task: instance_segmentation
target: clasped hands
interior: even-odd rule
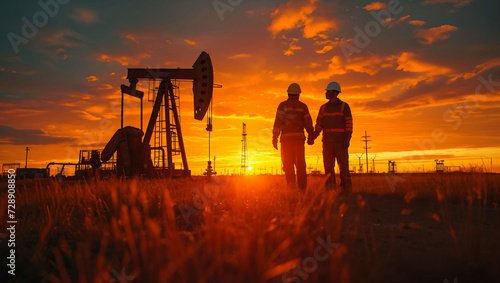
[[[307,140],[307,144],[309,145],[313,145],[314,144],[314,140],[319,136],[319,132],[315,132],[317,131],[314,132],[308,136]]]

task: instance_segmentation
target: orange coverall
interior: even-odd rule
[[[323,130],[323,156],[325,175],[330,175],[327,181],[327,188],[335,188],[335,158],[340,168],[341,188],[346,189],[351,188],[351,179],[348,167],[349,163],[348,149],[352,135],[353,127],[351,110],[348,104],[337,98],[321,106],[318,115],[315,127],[316,136]]]
[[[304,144],[306,139],[304,132],[305,128],[309,136],[314,136],[314,130],[311,117],[308,108],[304,103],[299,101],[299,95],[295,96],[289,96],[288,100],[281,102],[277,110],[273,130],[273,143],[277,141],[278,137],[281,135],[280,139],[281,143],[281,157],[288,186],[295,186],[295,168],[297,172],[298,189],[305,190],[307,186],[307,179]]]

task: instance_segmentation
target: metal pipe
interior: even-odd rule
[[[167,80],[164,85],[165,89],[164,91],[165,99],[165,103],[164,101],[165,107],[165,123],[167,143],[167,149],[168,165],[169,177],[173,176],[174,167],[173,163],[173,159],[172,134],[170,124],[170,113],[169,109],[170,107],[169,96],[173,97],[173,93],[169,93],[172,88],[172,84],[170,80]],[[171,107],[174,108],[174,106]]]
[[[124,93],[122,90],[121,103],[121,129],[123,129],[123,116],[124,112],[123,114],[124,110]]]
[[[26,147],[26,159],[25,168],[27,168],[28,155],[29,147]]]
[[[143,98],[141,96],[141,104],[140,119],[140,128],[142,132],[143,130]]]

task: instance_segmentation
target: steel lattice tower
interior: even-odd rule
[[[241,162],[240,174],[245,175],[246,175],[247,171],[247,144],[246,135],[247,137],[246,129],[246,125],[247,124],[243,123],[242,141],[242,145]]]
[[[361,141],[365,143],[364,149],[366,150],[366,173],[370,172],[369,171],[369,165],[368,158],[369,160],[368,153],[368,149],[372,148],[370,147],[368,147],[368,142],[372,141],[373,140],[368,139],[372,137],[367,135],[367,131],[365,131],[365,135],[363,136]]]

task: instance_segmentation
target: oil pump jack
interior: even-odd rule
[[[159,171],[169,177],[177,176],[184,177],[190,176],[191,172],[188,165],[179,116],[172,80],[193,80],[194,110],[194,118],[202,121],[211,104],[213,89],[213,66],[208,53],[202,52],[191,68],[186,69],[176,68],[171,69],[161,68],[129,68],[127,78],[130,86],[121,85],[122,95],[122,124],[101,153],[101,160],[105,162],[111,159],[116,151],[116,166],[118,174],[127,176],[138,175],[155,175]],[[142,100],[145,93],[136,89],[139,79],[159,80],[160,82],[154,101],[152,113],[145,133],[140,129],[129,126],[123,127],[123,94],[127,94],[141,99],[141,129],[142,127]],[[163,122],[166,126],[158,125],[166,131],[166,146],[151,146],[150,142],[155,128],[159,122]],[[163,165],[159,168],[154,166],[151,156],[153,150],[161,151]],[[176,169],[172,157],[179,154],[182,158],[182,169]],[[165,112],[163,120],[158,118],[163,107]],[[165,163],[165,147],[166,149],[167,160]],[[211,126],[206,129],[211,131]]]

